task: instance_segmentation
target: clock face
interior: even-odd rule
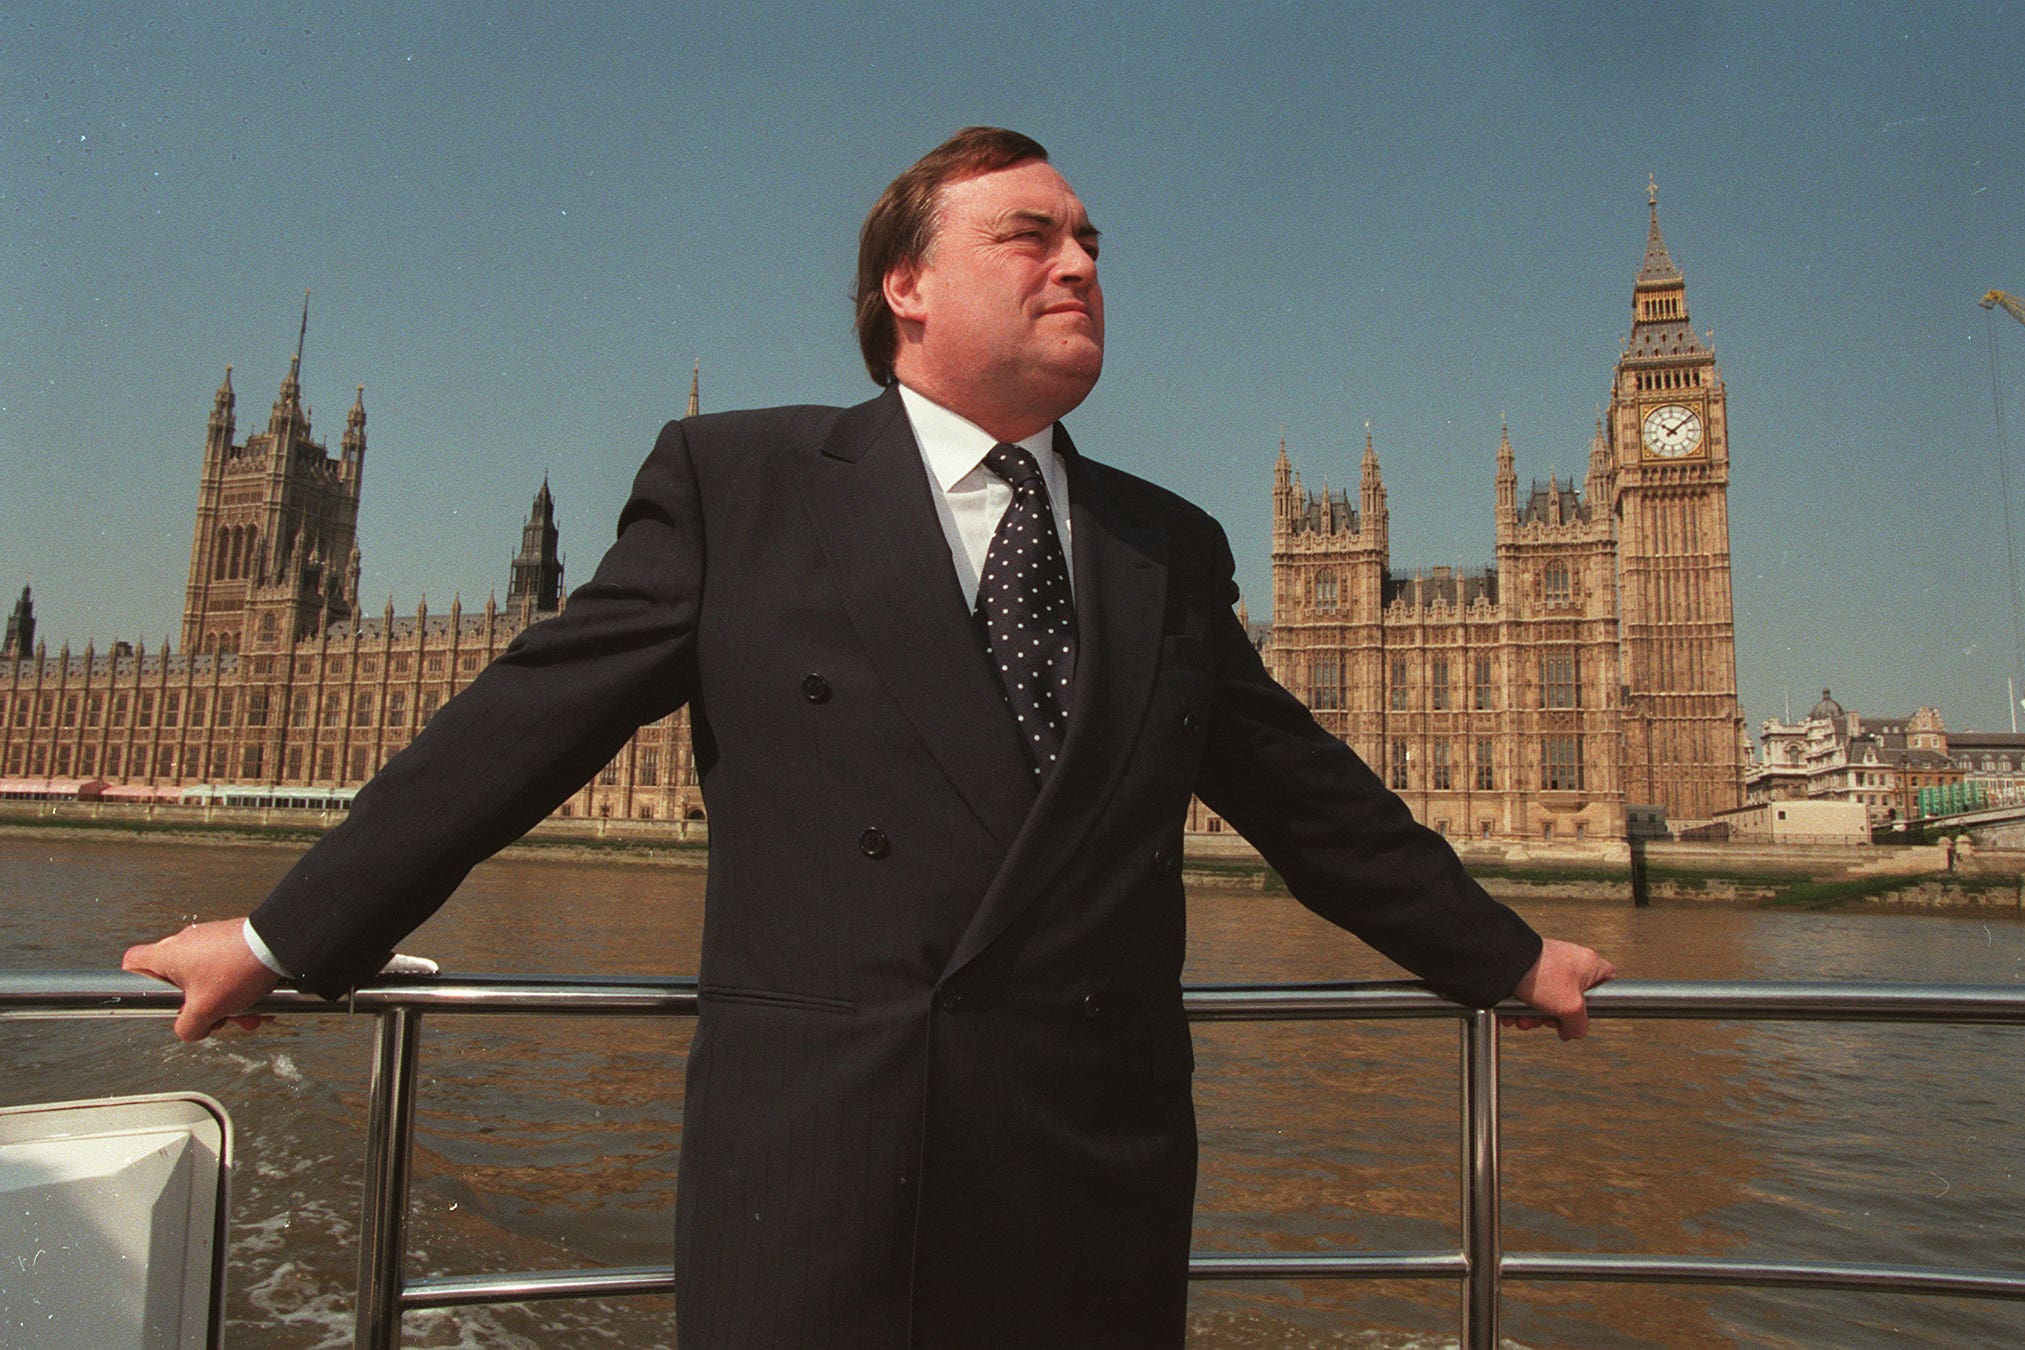
[[[1642,424],[1643,445],[1648,456],[1667,459],[1680,459],[1694,454],[1701,446],[1703,435],[1702,419],[1694,409],[1680,404],[1667,404],[1652,409],[1645,417]]]

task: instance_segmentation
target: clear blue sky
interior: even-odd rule
[[[320,433],[334,444],[356,384],[366,385],[370,447],[360,528],[367,608],[502,593],[518,529],[544,473],[551,475],[573,582],[588,578],[638,460],[702,363],[705,408],[865,397],[846,301],[857,221],[885,180],[959,124],[1009,124],[1045,142],[1104,228],[1110,346],[1105,380],[1071,423],[1085,449],[1200,500],[1229,528],[1254,616],[1269,608],[1269,483],[1280,428],[1308,483],[1352,484],[1368,420],[1389,487],[1395,568],[1492,561],[1493,456],[1505,414],[1525,479],[1577,473],[1623,337],[1645,233],[1648,173],[1699,329],[1712,329],[1730,394],[1733,548],[1741,688],[1747,720],[1809,708],[1823,685],[1866,714],[1938,705],[1951,727],[2006,728],[2005,677],[2016,673],[1990,361],[1994,331],[2020,506],[2025,507],[2025,328],[1976,308],[1991,286],[2025,293],[2025,16],[2016,4],[1459,7],[1316,4],[1042,6],[852,5],[93,5],[11,4],[0,22],[0,596],[31,582],[49,641],[160,640],[178,627],[204,421],[225,363],[234,364],[241,433],[261,427],[294,345],[302,291],[313,291],[303,383]]]

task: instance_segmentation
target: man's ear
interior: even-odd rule
[[[919,323],[925,318],[926,306],[920,289],[921,271],[917,260],[907,259],[898,263],[885,274],[882,283],[882,291],[888,307],[898,321],[905,323]]]

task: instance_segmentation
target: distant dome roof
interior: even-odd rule
[[[1845,715],[1843,707],[1831,697],[1830,691],[1824,687],[1821,700],[1815,706],[1810,714],[1810,719],[1839,719]]]

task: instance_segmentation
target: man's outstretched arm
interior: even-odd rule
[[[276,987],[281,977],[262,963],[245,941],[243,920],[233,919],[191,925],[160,941],[129,947],[122,958],[123,970],[150,975],[176,985],[185,992],[184,1004],[172,1028],[179,1039],[189,1042],[199,1041],[230,1020],[251,1030],[260,1020],[245,1012]]]

